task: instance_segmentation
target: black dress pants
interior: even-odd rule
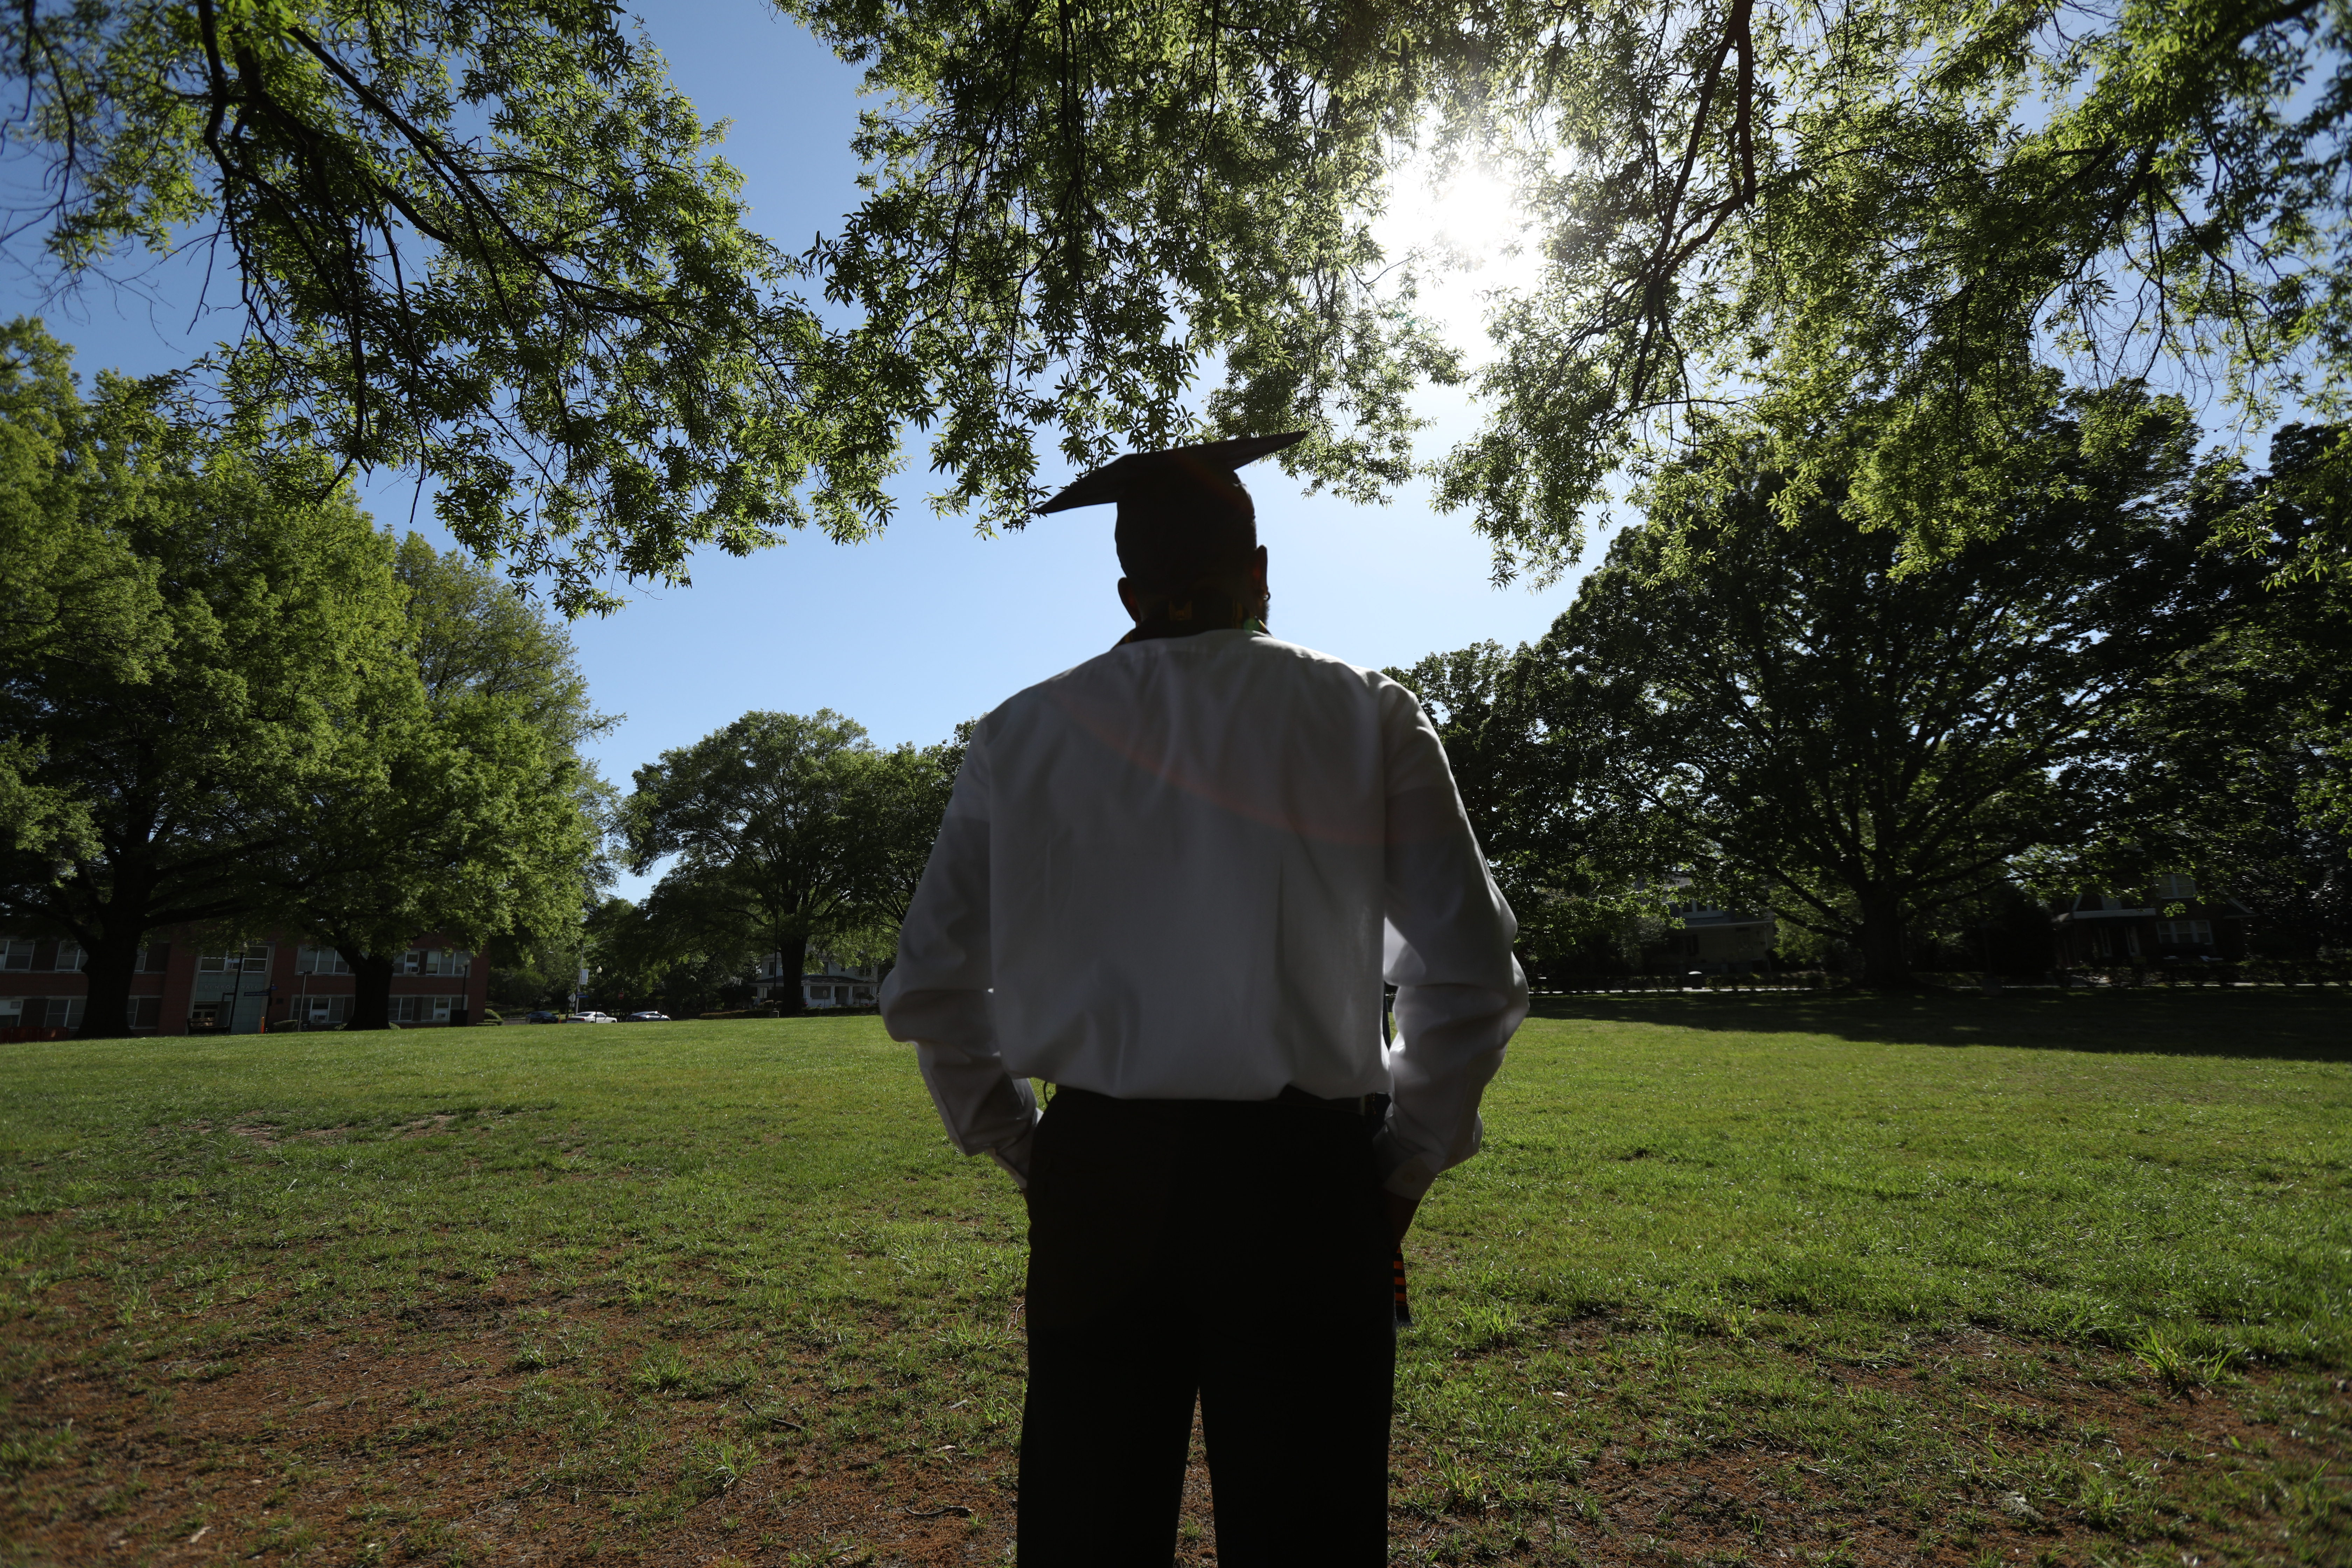
[[[1386,1562],[1387,1467],[1394,1351],[1388,1241],[1367,1120],[1349,1106],[1291,1097],[1266,1102],[1122,1100],[1064,1088],[1052,1098],[1038,1131],[1030,1179],[1031,1252],[1026,1304],[1030,1366],[1021,1451],[1017,1559],[1022,1568],[1165,1568],[1171,1561],[1196,1395],[1204,1430],[1221,1568],[1376,1568]]]

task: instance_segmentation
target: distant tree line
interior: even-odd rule
[[[666,862],[667,869],[642,904],[610,899],[589,920],[602,994],[662,1000],[673,1012],[744,999],[743,978],[772,956],[777,961],[775,1005],[783,1013],[801,1010],[800,979],[813,952],[844,961],[879,963],[888,958],[945,809],[971,726],[937,746],[879,748],[858,723],[828,710],[810,716],[757,710],[638,770],[615,817],[615,836],[630,870],[642,874]]]
[[[385,1027],[393,968],[415,936],[441,930],[495,953],[575,929],[598,881],[604,789],[578,748],[612,721],[593,711],[567,636],[474,560],[375,530],[335,465],[283,429],[255,419],[214,420],[169,379],[142,383],[103,374],[85,398],[61,347],[36,321],[0,327],[0,918],[16,929],[72,937],[86,952],[85,1037],[123,1036],[137,953],[153,932],[187,924],[224,940],[276,929],[337,951],[357,981],[351,1027]]]
[[[1921,558],[1893,531],[1859,531],[1846,510],[1851,458],[1832,426],[1797,474],[1735,430],[1645,489],[1643,521],[1623,529],[1547,637],[1511,652],[1489,643],[1395,670],[1437,717],[1474,820],[1519,914],[1529,960],[1560,971],[1609,966],[1664,921],[1669,900],[1771,910],[1792,953],[1840,955],[1870,984],[1902,984],[1930,949],[2044,917],[2019,907],[2030,892],[2146,887],[2158,871],[2186,872],[2241,900],[2287,957],[2352,947],[2352,577],[2345,488],[2328,466],[2342,430],[2289,426],[2275,439],[2267,473],[2199,453],[2199,431],[2182,404],[2129,384],[2058,399],[1984,488],[2004,526]]]

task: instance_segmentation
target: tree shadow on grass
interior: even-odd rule
[[[1876,1043],[1947,1047],[1995,1046],[2013,1048],[2352,1062],[2352,993],[2334,989],[2297,991],[2215,990],[2119,993],[2050,992],[1987,995],[1946,992],[1877,994],[1851,991],[1815,994],[1568,995],[1538,998],[1533,1014],[1544,1018],[1652,1024],[1722,1033],[1801,1033]]]

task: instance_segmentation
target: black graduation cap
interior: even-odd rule
[[[1127,454],[1084,475],[1033,510],[1039,515],[1086,506],[1116,502],[1166,473],[1173,459],[1183,459],[1211,469],[1230,473],[1253,461],[1292,446],[1311,433],[1303,430],[1262,437],[1244,437],[1150,452]]]

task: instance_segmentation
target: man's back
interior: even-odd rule
[[[1027,1131],[1029,1078],[1130,1100],[1265,1100],[1290,1089],[1323,1099],[1393,1095],[1381,1160],[1400,1193],[1412,1194],[1478,1146],[1477,1098],[1525,1008],[1525,983],[1509,952],[1514,925],[1465,821],[1439,740],[1412,694],[1381,675],[1263,635],[1230,630],[1129,643],[1014,696],[977,728],[883,996],[890,1033],[922,1047],[925,1077],[960,1148],[1006,1150]],[[1382,981],[1397,985],[1397,1045],[1383,1051]]]
[[[1389,796],[1446,783],[1442,757],[1412,695],[1382,677],[1272,637],[1229,631],[1126,645],[1019,694],[991,714],[975,738],[971,756],[987,773],[995,1021],[1011,1068],[1025,1075],[1140,1098],[1265,1099],[1291,1085],[1326,1098],[1383,1091],[1381,980]]]

